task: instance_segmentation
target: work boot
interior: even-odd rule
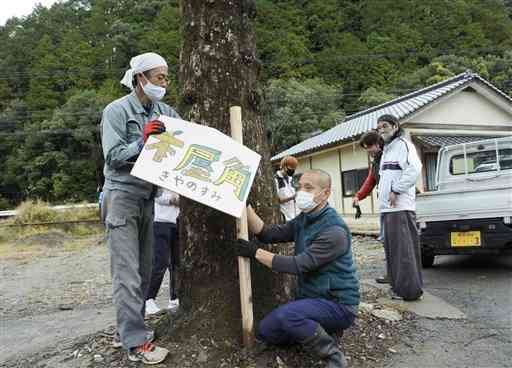
[[[336,340],[332,337],[319,325],[314,335],[303,341],[303,346],[308,349],[314,352],[319,356],[327,361],[327,368],[345,368],[349,366],[344,355],[337,345]]]

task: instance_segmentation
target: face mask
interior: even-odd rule
[[[303,191],[298,191],[295,199],[297,206],[300,210],[304,212],[308,212],[314,209],[317,205],[317,204],[314,200],[314,194],[312,193],[307,192]]]
[[[294,175],[295,171],[295,170],[288,169],[287,171],[286,169],[286,174],[291,177],[292,176]]]
[[[142,86],[144,93],[151,101],[155,102],[161,100],[166,93],[166,89],[162,87],[157,86],[153,84],[144,76],[147,82],[144,86]]]

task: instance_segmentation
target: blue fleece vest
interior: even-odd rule
[[[352,259],[351,240],[351,234],[346,224],[340,217],[332,207],[327,206],[317,213],[301,213],[295,220],[295,255],[299,254],[309,247],[314,239],[324,230],[333,226],[338,226],[345,230],[348,236],[349,246],[348,251],[341,255],[331,262],[314,271],[302,274],[299,274],[297,298],[322,298],[335,301],[342,304],[351,305],[358,305],[360,297],[359,290],[359,282],[356,273],[356,269]]]

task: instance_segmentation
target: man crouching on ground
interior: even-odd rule
[[[258,339],[271,344],[285,344],[300,343],[307,349],[326,359],[328,368],[347,367],[347,362],[335,339],[328,334],[349,328],[356,317],[360,297],[358,280],[352,256],[350,231],[345,223],[327,202],[331,192],[331,179],[328,173],[321,170],[309,170],[304,173],[299,182],[299,190],[296,197],[297,206],[302,211],[300,215],[282,225],[265,225],[252,208],[248,207],[248,227],[263,243],[295,242],[295,256],[284,256],[271,253],[259,247],[258,243],[238,239],[237,253],[241,256],[253,258],[274,271],[294,274],[298,276],[297,299],[279,307],[266,316],[259,324]]]

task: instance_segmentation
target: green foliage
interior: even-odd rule
[[[396,97],[396,96],[380,91],[373,87],[369,87],[366,91],[363,92],[358,100],[358,102],[362,110],[387,102],[391,100]]]
[[[0,211],[3,210],[7,210],[11,207],[10,206],[9,200],[1,195],[0,196]]]
[[[327,129],[346,114],[351,114],[470,69],[478,73],[509,94],[512,89],[512,2],[508,0],[307,0],[256,0],[257,16],[254,22],[256,32],[258,59],[261,64],[261,79],[266,94],[262,112],[268,127],[273,133],[273,153],[286,148],[314,132]],[[97,139],[97,125],[102,106],[127,92],[119,82],[133,55],[148,51],[160,52],[169,62],[171,82],[166,101],[174,106],[180,93],[176,77],[182,40],[180,12],[177,0],[65,0],[55,4],[49,9],[40,5],[26,18],[13,18],[0,28],[0,158],[0,194],[11,206],[27,198],[41,198],[52,202],[92,200],[101,181],[102,158]]]
[[[307,79],[302,82],[294,79],[288,80],[271,80],[265,91],[265,104],[264,119],[266,126],[272,133],[272,147],[273,153],[278,152],[299,142],[313,133],[331,128],[343,119],[344,114],[340,107],[342,92],[341,88],[335,85],[331,86],[318,79]]]
[[[283,1],[261,0],[257,2],[258,16],[256,26],[257,48],[259,56],[263,63],[266,78],[304,78],[313,74],[313,69],[310,64],[311,54],[309,47],[309,41],[307,35],[305,17],[300,8],[295,5],[293,1]]]
[[[435,58],[430,64],[400,79],[397,84],[397,88],[403,90],[414,90],[432,84],[461,73],[465,71],[470,70],[491,81],[497,87],[508,94],[512,94],[512,51],[506,51],[503,56],[489,55],[474,58],[463,56],[448,55]]]
[[[3,180],[5,185],[12,185],[16,184],[19,191],[25,191],[30,198],[39,198],[53,202],[94,200],[97,185],[101,170],[102,162],[98,128],[102,110],[109,100],[107,97],[98,96],[96,92],[91,90],[86,90],[71,97],[62,107],[55,109],[50,119],[30,124],[24,129],[24,142],[23,147],[14,149],[17,155],[12,155],[6,162],[6,176]]]

